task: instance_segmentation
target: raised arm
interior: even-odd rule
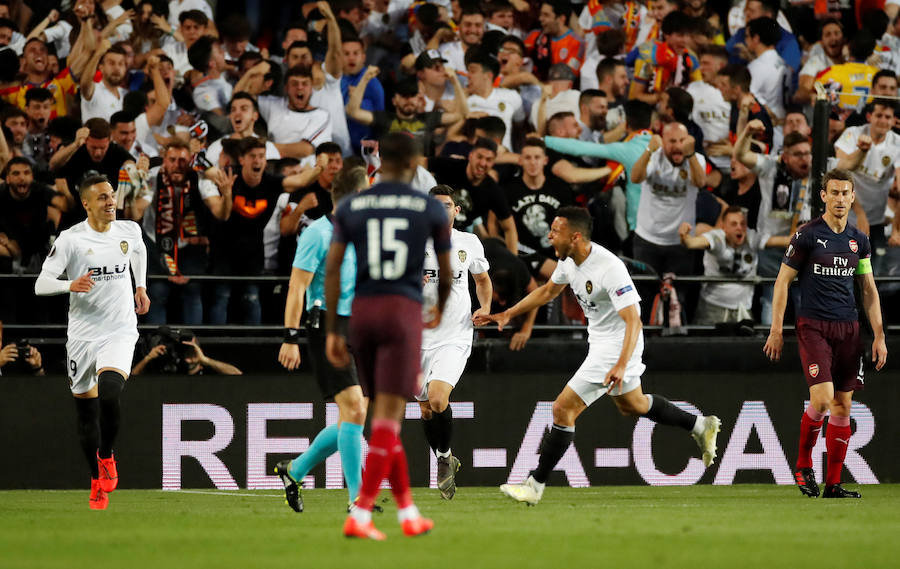
[[[755,119],[749,122],[741,132],[735,144],[734,157],[745,166],[751,169],[756,166],[758,159],[757,154],[751,150],[750,145],[751,139],[757,134],[765,132],[765,125],[759,119]]]
[[[704,237],[697,235],[694,236],[690,235],[692,228],[690,224],[684,221],[679,228],[679,234],[682,244],[689,249],[700,250],[710,249],[710,242]]]
[[[252,81],[258,77],[264,77],[270,70],[270,64],[265,61],[261,61],[248,70],[238,81],[234,87],[233,92],[236,93],[243,91],[248,92],[252,95],[255,96],[259,95],[258,89],[252,89],[250,86]],[[263,86],[263,81],[255,82],[259,86]]]
[[[361,108],[362,103],[367,85],[379,72],[379,68],[374,66],[369,66],[366,70],[359,83],[351,89],[346,107],[347,115],[356,121],[366,126],[371,125],[374,121],[374,114],[370,111]]]
[[[159,57],[155,55],[150,55],[147,61],[148,70],[151,78],[156,99],[154,103],[146,110],[148,124],[151,126],[157,126],[162,124],[165,114],[171,102],[171,98],[169,92],[161,75],[159,67],[160,61]]]
[[[653,135],[649,142],[647,147],[642,153],[632,167],[631,174],[631,179],[632,183],[642,183],[646,178],[646,169],[652,154],[658,150],[662,145],[662,138],[658,135]]]
[[[855,170],[861,165],[865,158],[873,143],[870,136],[862,134],[857,139],[857,147],[852,153],[848,153],[841,149],[835,146],[835,154],[838,159],[837,168],[847,169],[851,171]]]
[[[109,39],[103,39],[100,45],[92,54],[80,78],[81,97],[89,101],[92,99],[94,90],[94,78],[100,59],[103,55],[111,46]]]
[[[342,76],[343,62],[342,40],[340,29],[337,20],[330,7],[329,3],[321,0],[315,3],[319,11],[326,19],[328,46],[325,58],[324,66],[327,73],[333,77],[338,78]]]
[[[217,184],[220,194],[219,196],[211,196],[203,200],[215,218],[221,221],[229,220],[233,207],[232,188],[237,176],[233,173],[224,175],[224,179]]]

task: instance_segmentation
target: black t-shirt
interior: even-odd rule
[[[530,189],[521,178],[516,178],[510,183],[502,187],[510,207],[516,225],[520,250],[526,253],[532,252],[521,247],[523,246],[550,258],[554,258],[554,251],[547,237],[557,209],[574,204],[574,196],[569,188],[555,179],[547,178],[540,189]]]
[[[746,193],[742,194],[737,193],[739,189],[737,181],[726,177],[721,186],[719,192],[719,196],[727,203],[731,206],[739,206],[743,208],[747,211],[747,218],[748,228],[753,229],[757,229],[757,222],[759,210],[761,202],[761,192],[758,180],[755,180],[752,186]]]
[[[434,130],[441,126],[441,112],[425,112],[416,114],[412,119],[400,119],[396,113],[387,111],[373,111],[374,121],[371,126],[376,138],[381,139],[385,134],[399,132],[411,134],[421,142],[425,157],[433,154],[433,142]]]
[[[45,255],[49,250],[49,239],[53,231],[52,223],[47,220],[47,210],[56,194],[54,190],[45,185],[32,183],[28,196],[23,200],[14,199],[7,185],[0,184],[0,225],[5,226],[9,238],[15,240],[21,248],[23,264],[27,264],[32,255]]]
[[[532,278],[527,266],[520,258],[509,251],[502,240],[495,238],[483,239],[485,255],[490,267],[488,272],[493,285],[493,289],[503,302],[492,302],[492,313],[500,312],[512,306],[527,295],[527,287]]]
[[[279,195],[283,192],[283,177],[264,173],[260,184],[254,187],[249,187],[241,176],[237,178],[232,189],[233,199],[233,208],[229,219],[220,225],[213,241],[214,270],[219,274],[258,275],[262,273],[264,266],[264,254],[263,231],[271,217]]]
[[[81,180],[89,170],[93,170],[107,177],[113,189],[117,189],[119,169],[127,161],[135,161],[134,157],[120,145],[110,141],[108,149],[102,160],[98,163],[92,160],[85,146],[80,147],[72,156],[67,163],[56,172],[56,178],[66,178],[70,192],[76,196],[74,207],[64,215],[60,228],[62,230],[86,219],[86,213],[79,199],[77,199],[79,185]]]
[[[507,219],[511,214],[507,201],[502,191],[493,179],[488,176],[478,185],[474,185],[468,178],[466,174],[467,160],[447,158],[429,158],[428,163],[428,168],[434,175],[438,183],[449,185],[459,193],[459,206],[461,210],[454,224],[455,229],[464,230],[473,224],[477,218],[481,218],[483,223],[487,224],[487,213],[493,210],[498,220]]]
[[[472,148],[472,144],[465,140],[461,141],[449,141],[443,145],[440,156],[442,157],[449,158],[466,159]]]

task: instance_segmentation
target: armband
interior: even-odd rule
[[[855,274],[856,275],[863,275],[872,273],[871,260],[870,258],[864,258],[859,260]]]
[[[288,344],[299,344],[300,330],[297,328],[288,328],[285,327],[283,343]]]

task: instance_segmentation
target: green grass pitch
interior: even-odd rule
[[[863,500],[828,500],[803,498],[795,488],[771,485],[703,486],[685,487],[599,487],[583,489],[549,487],[536,508],[514,503],[494,488],[460,488],[454,501],[441,501],[436,490],[416,489],[413,494],[421,510],[437,522],[431,535],[411,539],[401,535],[392,501],[384,504],[385,514],[375,516],[376,525],[389,535],[385,543],[364,542],[342,538],[340,531],[345,515],[345,491],[316,489],[303,493],[307,511],[297,515],[286,506],[279,491],[118,491],[112,494],[108,511],[89,511],[86,491],[0,491],[0,565],[3,569],[104,567],[108,569],[173,568],[268,568],[273,569],[382,567],[515,568],[536,567],[573,569],[583,567],[721,568],[740,567],[764,568],[829,566],[870,568],[897,567],[900,550],[900,485],[862,486]]]

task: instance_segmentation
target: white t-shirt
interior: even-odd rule
[[[820,42],[817,42],[810,50],[809,54],[799,73],[802,76],[810,76],[814,77],[826,68],[838,64],[827,56]]]
[[[591,251],[581,265],[577,265],[571,256],[559,262],[551,277],[554,284],[569,284],[588,321],[588,342],[595,348],[599,347],[611,358],[618,358],[624,342],[626,327],[625,322],[617,312],[634,304],[640,313],[640,297],[624,264],[617,256],[596,243],[591,242]],[[641,361],[644,344],[642,332],[628,365],[628,375],[639,375],[644,370]],[[633,373],[637,365],[642,369]]]
[[[725,101],[721,91],[713,86],[703,81],[696,81],[689,84],[685,90],[693,97],[694,103],[691,119],[702,129],[704,140],[711,143],[729,139],[731,106],[729,102]],[[710,162],[717,168],[723,170],[730,169],[730,156],[710,156]]]
[[[727,245],[724,229],[713,229],[701,235],[709,242],[710,247],[704,254],[704,276],[752,278],[757,274],[758,253],[761,246],[759,232],[748,228],[746,237],[742,245],[737,248]],[[747,310],[751,310],[754,287],[753,283],[707,283],[702,286],[701,295],[711,305],[729,309],[743,308]]]
[[[748,69],[751,74],[751,81],[750,90],[753,95],[774,114],[776,118],[783,119],[785,115],[784,100],[784,93],[786,70],[786,66],[783,60],[774,49],[769,49],[748,64]]]
[[[91,228],[86,220],[62,232],[56,240],[42,267],[41,276],[56,279],[65,273],[68,280],[75,280],[90,271],[95,285],[88,293],[69,293],[69,316],[67,336],[69,340],[93,340],[122,334],[126,332],[135,333],[137,324],[131,274],[132,257],[145,251],[140,228],[137,223],[130,221],[112,221],[107,232],[100,233]],[[134,275],[139,282],[144,282],[147,275]]]
[[[214,166],[218,166],[219,161],[222,151],[222,140],[229,137],[222,137],[213,142],[206,151],[206,159]],[[279,160],[281,157],[280,153],[275,145],[271,141],[266,141],[266,160]]]
[[[192,97],[195,104],[200,111],[211,111],[218,108],[226,112],[233,93],[233,88],[223,76],[218,78],[211,78],[202,80],[199,84],[195,85]]]
[[[183,80],[186,73],[193,69],[187,57],[187,48],[185,44],[175,39],[172,36],[164,35],[161,40],[161,47],[164,53],[172,59],[173,63],[173,67],[176,73],[176,82],[180,84]]]
[[[332,125],[329,114],[323,109],[315,108],[304,111],[295,111],[289,108],[287,98],[271,96],[260,96],[258,102],[261,116],[265,119],[268,126],[270,139],[277,144],[285,144],[294,143],[306,140],[315,147],[323,142],[332,141]]]
[[[322,88],[313,90],[310,99],[310,105],[326,111],[331,118],[332,136],[333,141],[341,147],[344,157],[353,154],[343,98],[341,90],[341,80],[340,76],[336,78],[325,72],[323,63],[322,67],[325,78],[325,82]]]
[[[146,187],[139,194],[137,199],[142,199],[150,203],[145,209],[141,224],[142,228],[150,241],[155,242],[156,238],[156,213],[155,200],[157,192],[157,185],[160,167],[157,166],[151,169],[148,174],[148,182]],[[213,182],[205,178],[201,174],[199,177],[198,190],[203,200],[220,195],[218,188]],[[207,207],[205,204],[194,204],[193,208],[202,208]],[[178,248],[186,244],[179,238]]]
[[[888,194],[894,181],[896,168],[900,167],[900,136],[889,130],[881,143],[872,145],[859,166],[851,172],[854,183],[854,190],[870,224],[884,224]],[[869,133],[870,129],[869,125],[846,128],[835,144],[835,148],[852,155],[857,149],[857,141],[860,135]]]
[[[576,118],[580,116],[579,100],[581,93],[573,88],[559,93],[547,101],[545,105],[545,121],[548,121],[555,114],[559,112],[572,112]],[[539,104],[536,104],[531,107],[530,118],[531,125],[535,128],[537,127]]]
[[[757,154],[757,161],[751,171],[758,176],[761,198],[757,224],[757,229],[761,235],[761,242],[765,243],[771,236],[782,236],[790,234],[793,215],[793,205],[790,211],[786,212],[778,210],[773,211],[773,194],[777,170],[778,158],[769,155]],[[810,191],[806,190],[798,219],[798,226],[808,222],[811,218]],[[787,192],[788,200],[793,193],[791,186],[779,189],[780,193]],[[807,177],[804,183],[809,181]]]
[[[122,110],[123,98],[128,91],[120,87],[115,87],[113,91],[109,90],[103,81],[94,84],[93,94],[90,100],[82,95],[81,100],[81,119],[83,123],[92,118],[100,117],[108,121],[114,113]]]
[[[460,40],[456,41],[450,42],[440,44],[438,50],[442,56],[446,61],[446,65],[457,71],[466,71],[465,56],[465,51]]]
[[[142,113],[135,118],[136,139],[136,143],[140,144],[140,151],[151,157],[158,156],[160,149],[155,137],[152,135],[157,134],[168,138],[170,136],[168,130],[170,126],[175,128],[176,132],[186,132],[189,128],[176,124],[181,112],[181,110],[176,103],[172,101],[166,111],[160,124],[155,126],[150,125],[147,118],[146,112]]]
[[[450,294],[446,302],[440,323],[436,328],[423,330],[422,346],[423,350],[449,344],[471,346],[473,339],[472,307],[469,293],[468,274],[481,274],[490,269],[481,241],[473,234],[451,229],[451,240],[450,263],[453,278]],[[423,274],[429,278],[423,287],[424,302],[423,309],[428,310],[438,302],[438,264],[432,241],[428,239]]]
[[[179,17],[182,12],[190,10],[200,10],[211,20],[213,20],[213,13],[210,4],[205,0],[170,0],[169,5],[169,23],[175,30],[180,26]]]
[[[511,140],[512,123],[524,119],[523,105],[521,96],[515,91],[504,88],[494,88],[487,98],[476,95],[470,95],[467,100],[470,112],[480,111],[492,116],[501,118],[506,126],[506,132],[503,139],[503,146],[508,149],[512,149]]]
[[[641,238],[660,246],[677,245],[681,242],[678,229],[683,221],[694,225],[696,201],[698,189],[691,180],[689,160],[684,160],[680,166],[673,165],[660,148],[651,155],[646,170],[646,178],[641,185],[641,192],[638,210],[636,232]],[[701,167],[705,169],[706,162],[701,154],[694,154],[700,163]]]
[[[744,11],[747,0],[741,0],[731,8],[728,13],[727,19],[729,31],[729,35],[734,35],[746,25]],[[776,19],[779,25],[788,32],[792,32],[792,28],[783,11],[779,10]]]

